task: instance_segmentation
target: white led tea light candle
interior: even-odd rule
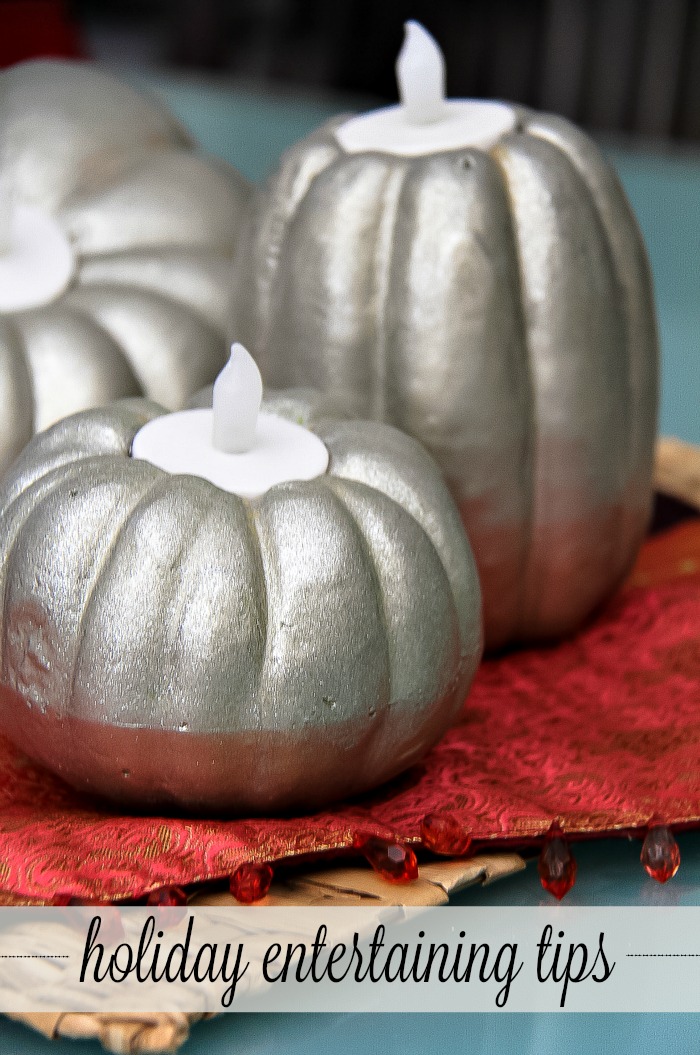
[[[75,257],[68,238],[54,218],[36,207],[16,201],[7,181],[0,178],[0,313],[13,313],[41,306],[50,302],[63,293],[70,283],[75,270]]]
[[[132,445],[132,457],[147,461],[170,473],[200,476],[226,491],[248,498],[258,497],[275,485],[289,481],[313,479],[325,473],[328,466],[328,450],[318,437],[302,426],[270,413],[261,412],[262,382],[257,365],[244,347],[237,343],[232,346],[230,359],[215,382],[212,409],[194,409],[163,415],[147,423],[135,436]]]
[[[500,102],[467,99],[447,100],[445,96],[445,66],[443,54],[434,38],[416,21],[408,21],[405,27],[405,40],[396,64],[400,104],[355,117],[340,126],[335,133],[340,146],[349,153],[374,151],[410,157],[470,147],[487,149],[515,127],[516,116],[511,106]]]

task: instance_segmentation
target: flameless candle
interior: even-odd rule
[[[75,258],[70,242],[56,220],[40,209],[14,200],[11,190],[0,180],[0,313],[17,312],[41,306],[52,301],[68,287],[75,271]]]
[[[351,119],[336,129],[336,136],[341,148],[350,153],[377,151],[402,156],[412,157],[469,147],[486,149],[515,127],[516,116],[512,108],[504,103],[480,100],[445,100],[445,60],[438,44],[418,22],[408,21],[405,27],[406,34],[404,44],[397,61],[396,70],[401,104],[371,112]]]
[[[242,344],[233,344],[229,361],[215,381],[212,409],[194,409],[157,417],[144,426],[135,436],[132,445],[132,457],[147,461],[170,473],[194,475],[204,478],[224,490],[249,499],[259,496],[277,484],[295,480],[310,480],[325,473],[328,466],[328,450],[320,439],[307,429],[274,414],[261,412],[262,384],[257,365]]]

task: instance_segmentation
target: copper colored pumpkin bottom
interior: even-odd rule
[[[484,631],[487,651],[494,652],[513,642],[534,644],[554,642],[575,633],[613,594],[632,567],[649,518],[650,505],[614,503],[587,510],[586,516],[578,518],[564,515],[567,505],[574,509],[582,505],[581,493],[569,488],[559,497],[560,516],[551,516],[528,531],[523,525],[510,522],[492,523],[477,503],[461,505],[460,512],[475,556],[482,588],[484,608]]]
[[[310,809],[363,792],[397,775],[418,760],[441,737],[445,727],[445,699],[436,701],[409,741],[403,735],[401,755],[380,751],[391,733],[391,711],[379,712],[367,720],[366,736],[351,722],[315,729],[208,734],[162,729],[125,727],[87,721],[30,707],[15,691],[5,685],[0,686],[0,731],[33,761],[42,764],[78,791],[112,800],[141,812],[152,810],[206,814],[260,814]],[[453,694],[456,711],[466,688],[462,685]],[[385,736],[378,736],[377,723],[385,723]]]

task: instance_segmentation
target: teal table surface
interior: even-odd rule
[[[227,1015],[195,1027],[182,1055],[385,1055],[477,1055],[589,1055],[603,1051],[622,1055],[642,1055],[670,1051],[677,1055],[700,1052],[700,1022],[695,1015],[523,1015],[519,1014],[447,1015],[256,1015]],[[700,154],[669,154],[646,148],[605,147],[622,180],[646,238],[655,279],[662,344],[661,431],[700,444]],[[333,114],[354,108],[338,100],[324,101],[263,95],[222,87],[151,77],[139,80],[160,95],[207,150],[235,164],[249,179],[260,182],[286,147]],[[578,881],[565,903],[587,905],[700,905],[700,832],[679,836],[683,862],[678,876],[663,888],[646,877],[639,863],[639,844],[620,839],[577,845]],[[543,894],[532,866],[516,877],[463,893],[457,903],[467,905],[532,905],[553,903]],[[0,1026],[0,1055],[98,1055],[97,1043],[47,1042],[22,1026],[5,1020]]]

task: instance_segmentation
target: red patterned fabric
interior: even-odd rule
[[[243,860],[274,860],[350,848],[354,831],[364,830],[416,841],[421,818],[428,812],[451,810],[478,840],[503,847],[540,839],[556,817],[567,834],[578,836],[644,828],[652,818],[674,826],[700,824],[700,562],[700,521],[648,541],[629,585],[597,620],[573,639],[558,646],[518,652],[484,663],[465,707],[464,716],[421,765],[372,795],[313,816],[225,822],[121,816],[82,798],[20,756],[6,741],[0,741],[0,900],[21,897],[47,899],[59,894],[99,899],[135,898],[164,885],[183,885],[230,875]]]

